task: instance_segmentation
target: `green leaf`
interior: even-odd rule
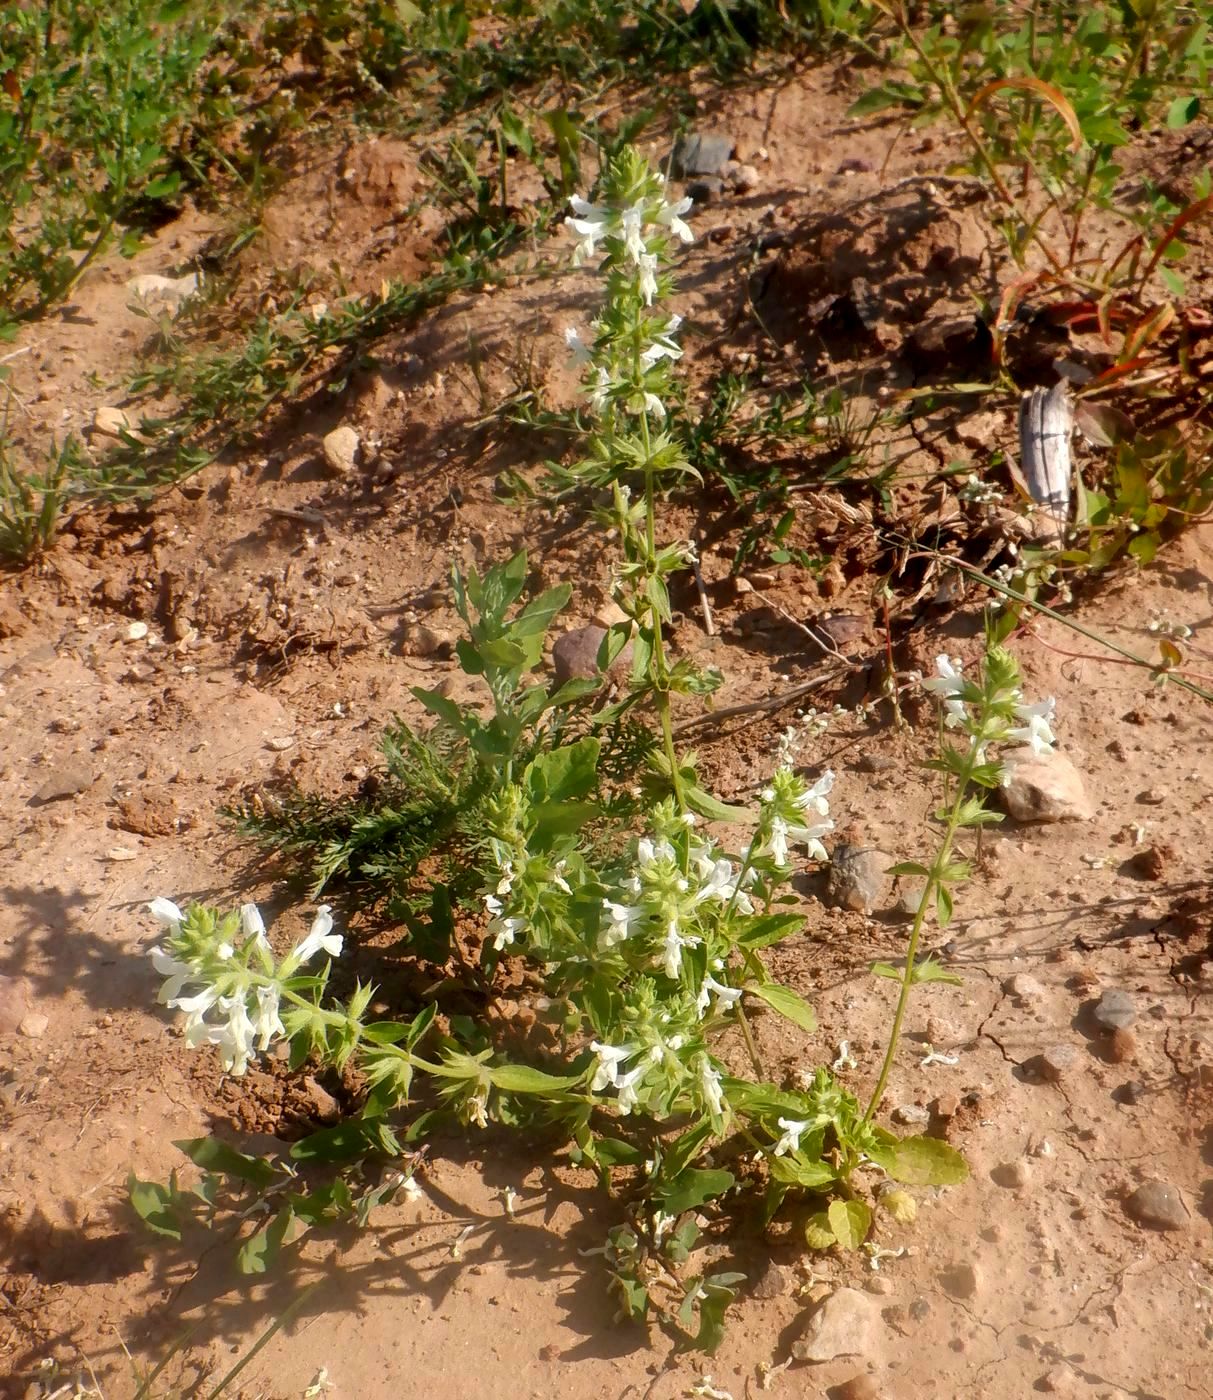
[[[556,1076],[528,1066],[508,1064],[489,1068],[488,1074],[492,1084],[499,1090],[510,1093],[533,1094],[547,1094],[561,1092],[577,1085],[584,1080],[584,1075]]]
[[[675,1179],[685,1170],[709,1139],[712,1131],[710,1121],[705,1119],[694,1127],[683,1133],[664,1149],[661,1166],[661,1177],[668,1181]]]
[[[787,1185],[799,1186],[811,1190],[817,1190],[838,1180],[838,1173],[824,1161],[808,1161],[796,1156],[770,1157],[768,1164],[771,1178]]]
[[[731,1286],[746,1279],[745,1274],[731,1272],[712,1276],[702,1281],[699,1302],[699,1327],[695,1340],[696,1348],[708,1354],[714,1353],[724,1338],[724,1317],[727,1309],[736,1296],[737,1289]]]
[[[173,1208],[173,1193],[159,1183],[142,1181],[131,1172],[127,1180],[128,1198],[132,1207],[148,1228],[156,1234],[177,1241],[181,1240],[181,1227],[176,1213]]]
[[[533,804],[556,803],[584,797],[595,788],[597,780],[597,767],[601,746],[600,740],[591,736],[585,736],[574,743],[561,746],[535,758],[524,771],[523,780]]]
[[[145,187],[144,196],[150,200],[162,199],[177,193],[181,186],[181,176],[179,172],[173,171],[152,181]]]
[[[936,913],[938,925],[941,929],[947,927],[951,920],[953,912],[953,902],[951,894],[944,885],[939,885],[936,891]]]
[[[1166,126],[1171,129],[1177,129],[1189,125],[1200,114],[1201,102],[1200,97],[1195,95],[1177,97],[1171,102],[1166,115]]]
[[[243,1154],[217,1138],[209,1137],[174,1141],[173,1145],[181,1151],[196,1165],[206,1171],[243,1180],[263,1191],[279,1177],[279,1170],[262,1158]]]
[[[941,1140],[920,1135],[895,1142],[890,1148],[873,1150],[869,1154],[893,1180],[910,1185],[944,1186],[958,1184],[968,1179],[969,1171],[963,1156],[954,1148]]]
[[[755,985],[748,985],[745,990],[764,1001],[774,1010],[806,1031],[813,1032],[817,1025],[815,1014],[807,1002],[791,989],[775,983],[766,983]]]
[[[914,965],[911,980],[914,985],[930,983],[942,983],[947,985],[960,986],[964,985],[962,978],[956,974],[948,971],[932,958],[928,956]]]
[[[863,1202],[856,1200],[832,1201],[828,1208],[827,1215],[830,1227],[839,1245],[848,1249],[858,1249],[869,1233],[872,1221],[871,1212]]]
[[[237,1267],[241,1273],[248,1275],[265,1273],[274,1261],[295,1217],[290,1204],[284,1206],[267,1225],[244,1242],[237,1254]]]
[[[745,920],[743,931],[736,936],[738,946],[752,950],[757,950],[774,944],[796,933],[804,926],[805,917],[798,914],[764,915]]]
[[[401,1153],[400,1143],[389,1125],[380,1117],[366,1117],[347,1121],[315,1132],[293,1144],[290,1150],[292,1160],[306,1162],[333,1162],[354,1160],[372,1152],[395,1157]]]
[[[874,976],[900,982],[904,975],[904,970],[886,962],[878,962],[871,965],[870,972]]]
[[[512,671],[525,665],[528,657],[528,650],[522,644],[505,637],[482,641],[477,648],[480,659],[487,665],[503,671]]]
[[[931,871],[925,866],[917,862],[907,861],[892,865],[886,873],[891,876],[913,876],[925,878],[929,878]]]
[[[689,1209],[694,1209],[722,1195],[734,1185],[736,1179],[731,1172],[721,1169],[704,1169],[686,1168],[676,1179],[654,1194],[667,1214],[676,1216]]]
[[[696,785],[692,785],[684,788],[684,796],[688,807],[697,814],[709,820],[731,823],[744,823],[750,821],[753,815],[750,809],[726,805]]]
[[[597,1160],[606,1167],[632,1165],[640,1165],[645,1160],[644,1153],[630,1144],[618,1139],[608,1138],[594,1138],[593,1143],[593,1150]]]
[[[466,732],[466,721],[464,713],[457,703],[436,692],[413,686],[411,693],[425,708],[442,720],[457,732],[462,733]]]
[[[499,119],[502,132],[508,142],[529,159],[533,159],[535,151],[534,139],[524,121],[507,106],[502,108]]]
[[[822,1250],[831,1248],[838,1242],[825,1212],[817,1212],[806,1221],[804,1229],[806,1242],[809,1248],[815,1250]]]

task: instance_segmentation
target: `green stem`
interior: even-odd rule
[[[944,883],[943,873],[947,866],[960,821],[961,808],[974,770],[979,764],[984,745],[979,739],[971,744],[965,765],[960,774],[946,823],[943,838],[929,873],[908,939],[904,971],[887,1047],[878,1080],[863,1119],[865,1124],[871,1121],[882,1100],[892,1068],[913,986],[917,951],[928,910],[934,908],[938,894]]]
[[[736,1006],[737,1016],[752,1066],[760,1082],[766,1079],[765,1071],[758,1053],[755,1041],[742,1005],[742,1001],[739,997]]]

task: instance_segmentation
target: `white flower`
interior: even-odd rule
[[[656,278],[658,263],[656,255],[642,252],[637,261],[639,271],[638,288],[645,305],[651,305],[658,292],[658,286]]]
[[[959,697],[963,694],[965,682],[960,670],[962,663],[958,658],[954,661],[945,654],[940,654],[936,659],[937,676],[923,679],[923,688],[944,698],[945,722],[949,727],[956,727],[964,723],[968,717],[964,701]]]
[[[199,1022],[218,999],[218,994],[213,987],[208,986],[193,995],[184,997],[179,995],[167,1000],[166,1004],[172,1009],[178,1009],[187,1015],[187,1030],[190,1023]]]
[[[1025,722],[1022,726],[1009,730],[1007,738],[1030,747],[1036,756],[1050,752],[1055,739],[1051,724],[1056,706],[1055,698],[1050,697],[1034,704],[1020,703],[1015,705],[1014,710],[1016,717]]]
[[[700,1058],[699,1073],[702,1092],[712,1114],[718,1116],[722,1115],[724,1103],[721,1076],[712,1066],[707,1056],[703,1054]]]
[[[319,951],[323,951],[330,957],[336,957],[341,954],[343,943],[342,935],[332,933],[333,921],[330,905],[321,905],[308,933],[292,952],[291,961],[296,966],[306,963]]]
[[[644,916],[645,911],[640,907],[619,904],[609,900],[603,900],[603,908],[608,918],[608,926],[599,933],[598,942],[598,951],[606,951],[624,941],[630,936],[635,923]]]
[[[601,414],[608,404],[610,392],[613,386],[611,378],[605,366],[599,366],[596,373],[592,387],[586,392],[592,410],[597,414]]]
[[[246,940],[251,939],[262,949],[267,950],[269,946],[264,922],[256,903],[246,903],[240,906],[240,917],[242,932]]]
[[[693,232],[681,217],[693,208],[694,200],[688,196],[675,203],[664,203],[656,216],[656,222],[665,226],[684,243],[688,244],[694,241]]]
[[[157,947],[150,950],[149,956],[157,973],[166,979],[158,994],[158,1001],[162,1004],[175,1003],[186,981],[194,976],[194,969],[188,964],[175,959],[161,948]]]
[[[565,329],[563,333],[565,342],[571,356],[571,364],[575,367],[583,365],[589,361],[591,357],[589,349],[576,330],[570,327]]]
[[[617,1084],[618,1095],[617,1102],[620,1112],[626,1116],[638,1105],[638,1094],[636,1086],[647,1072],[649,1067],[649,1063],[646,1059],[626,1074],[619,1077]]]
[[[591,1046],[598,1058],[598,1064],[591,1085],[591,1092],[600,1092],[608,1087],[616,1087],[620,1081],[619,1066],[636,1052],[636,1047],[628,1044],[616,1048],[593,1040]]]
[[[174,933],[178,932],[184,916],[179,907],[169,899],[162,897],[158,897],[150,902],[147,907],[149,912],[164,926]]]
[[[697,936],[683,936],[679,931],[676,918],[670,918],[667,933],[663,943],[663,962],[666,975],[673,979],[680,976],[682,949],[699,945],[701,939]]]
[[[279,1016],[280,993],[277,986],[258,986],[254,989],[258,1005],[254,1025],[258,1040],[258,1049],[265,1051],[277,1036],[285,1035],[285,1028]]]
[[[637,265],[643,267],[642,260],[648,256],[642,235],[645,215],[645,207],[642,199],[630,208],[622,212],[620,223],[624,243],[625,251]],[[655,257],[653,263],[654,268],[656,264]]]
[[[248,1015],[243,993],[232,997],[219,998],[219,1009],[227,1015],[227,1020],[220,1026],[211,1029],[217,1033],[212,1037],[217,1045],[224,1070],[236,1076],[243,1075],[254,1052],[254,1024]]]
[[[827,770],[820,779],[795,800],[795,806],[802,811],[811,809],[823,817],[828,815],[829,808],[826,799],[834,784],[835,776],[832,770]]]
[[[661,861],[672,861],[676,859],[676,854],[673,847],[668,841],[661,839],[655,841],[647,837],[641,837],[637,842],[637,861],[643,873],[646,868]]]
[[[801,1135],[811,1127],[811,1121],[792,1120],[781,1117],[777,1120],[779,1125],[785,1131],[773,1149],[773,1155],[781,1156],[790,1151],[799,1151]]]
[[[505,947],[513,944],[517,935],[527,929],[528,923],[525,918],[517,916],[506,916],[501,901],[494,895],[485,895],[485,905],[491,917],[488,927],[489,932],[494,933],[493,948],[500,953]]]
[[[646,413],[660,420],[664,420],[666,413],[666,408],[660,398],[651,392],[645,391],[643,395],[643,406]]]
[[[738,1002],[743,994],[743,989],[730,987],[719,983],[709,973],[704,979],[696,1001],[697,1010],[700,1016],[704,1014],[711,998],[715,996],[714,1015],[729,1010]]]
[[[578,196],[572,196],[570,200],[570,206],[577,217],[566,217],[565,225],[580,238],[572,258],[576,267],[596,252],[597,243],[608,234],[611,217],[610,212],[593,205]]]
[[[681,358],[683,351],[672,339],[673,329],[668,330],[655,336],[651,344],[641,353],[640,360],[642,367],[647,370],[664,358],[675,362]]]
[[[704,882],[693,899],[696,904],[712,898],[726,903],[734,899],[742,913],[752,913],[752,906],[747,896],[738,890],[732,864],[728,859],[723,857],[713,861],[709,858],[701,858],[697,863]]]

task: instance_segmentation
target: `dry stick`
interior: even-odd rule
[[[692,561],[692,567],[700,602],[706,635],[712,637],[717,635],[712,613],[702,577],[698,556],[698,548],[696,548]]]
[[[831,667],[811,678],[775,695],[769,696],[764,699],[702,713],[680,723],[673,731],[676,736],[696,728],[719,725],[732,718],[750,714],[778,710],[817,690],[830,681],[851,672],[863,669],[867,663],[863,661],[857,661]]]

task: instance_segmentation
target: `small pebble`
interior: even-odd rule
[[[1038,1057],[1038,1070],[1042,1078],[1051,1083],[1058,1083],[1074,1068],[1078,1060],[1078,1052],[1074,1046],[1067,1044],[1059,1044],[1048,1048]]]
[[[835,1388],[834,1392],[840,1400],[880,1400],[880,1390],[878,1384],[872,1376],[861,1373],[850,1378]]]
[[[883,902],[888,883],[888,870],[895,863],[892,857],[874,847],[858,847],[842,843],[835,848],[831,858],[828,880],[829,893],[835,905],[868,915]]]
[[[149,633],[149,625],[143,621],[133,621],[128,626],[126,630],[125,637],[128,642],[133,642],[145,639]]]
[[[865,1286],[868,1292],[880,1296],[887,1296],[893,1294],[895,1286],[892,1280],[879,1273],[871,1277]]]
[[[970,1262],[962,1262],[943,1269],[939,1276],[941,1284],[948,1293],[957,1298],[966,1299],[973,1297],[978,1290],[979,1278],[976,1266]]]
[[[1041,983],[1034,977],[1026,973],[1019,973],[1008,979],[1003,985],[1003,990],[1024,1004],[1036,1001],[1043,995],[1044,989]]]
[[[43,1013],[35,1012],[29,1012],[21,1021],[18,1027],[19,1034],[31,1039],[41,1038],[49,1027],[49,1017]]]
[[[325,436],[322,443],[324,459],[329,468],[336,476],[347,476],[356,469],[361,446],[361,442],[357,431],[348,425],[340,425]]]
[[[1138,794],[1137,801],[1142,804],[1149,805],[1161,805],[1165,803],[1166,799],[1166,794],[1164,790],[1156,787],[1153,787]]]
[[[959,1112],[960,1103],[959,1098],[955,1093],[938,1096],[931,1104],[931,1109],[939,1119],[951,1119]]]
[[[278,752],[284,752],[290,749],[294,745],[295,741],[294,736],[277,736],[269,739],[266,746],[273,751]]]
[[[1123,1102],[1130,1105],[1137,1105],[1148,1098],[1148,1088],[1142,1081],[1128,1081],[1118,1090],[1118,1095]]]
[[[916,1104],[904,1104],[894,1108],[891,1115],[894,1122],[907,1126],[926,1126],[930,1120],[930,1111],[924,1106]]]
[[[786,1267],[771,1261],[756,1282],[752,1290],[752,1297],[765,1301],[791,1295],[795,1289],[796,1281],[794,1273]]]
[[[1172,1184],[1156,1180],[1145,1182],[1129,1195],[1125,1202],[1125,1209],[1132,1218],[1149,1228],[1167,1231],[1186,1230],[1190,1223],[1190,1217],[1180,1191]]]

